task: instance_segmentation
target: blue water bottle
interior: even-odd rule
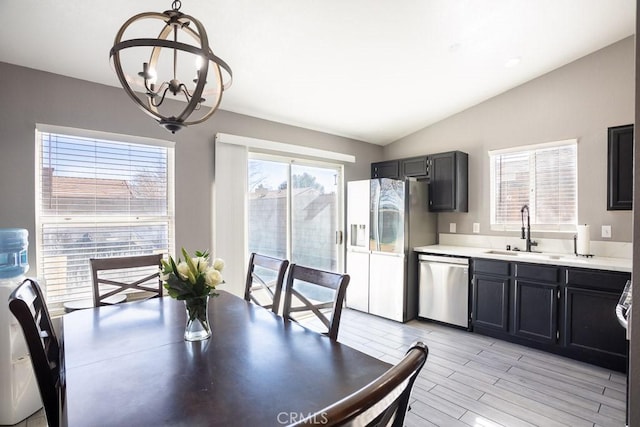
[[[0,279],[9,279],[19,277],[23,275],[29,270],[28,257],[28,232],[26,229],[14,228],[0,228]]]

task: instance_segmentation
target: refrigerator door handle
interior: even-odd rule
[[[386,256],[397,257],[403,257],[406,255],[403,253],[390,252],[376,251],[371,251],[371,254]]]
[[[365,248],[363,248],[350,246],[346,248],[348,252],[357,253],[362,253],[369,254],[371,253],[369,249]]]
[[[337,231],[336,232],[336,245],[341,245],[343,242],[343,232],[339,230]]]
[[[372,228],[375,245],[375,250],[379,250],[380,248],[379,218],[380,200],[380,189],[381,181],[379,178],[378,184],[375,188],[375,193],[372,192],[371,196],[374,201],[371,213],[371,221],[370,227]],[[373,250],[374,248],[369,248]]]

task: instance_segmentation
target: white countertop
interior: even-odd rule
[[[631,272],[632,268],[632,260],[624,258],[617,258],[594,256],[588,258],[571,254],[549,253],[544,252],[540,253],[534,252],[529,253],[520,251],[509,251],[494,249],[473,247],[457,246],[433,245],[429,246],[414,247],[414,251],[423,253],[440,254],[473,258],[481,258],[520,262],[555,265],[586,268],[625,272]]]

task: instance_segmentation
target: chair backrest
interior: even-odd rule
[[[402,427],[407,410],[412,388],[416,378],[426,362],[428,354],[428,348],[423,342],[415,342],[401,361],[375,380],[352,394],[292,425],[294,426],[315,425],[321,424],[326,427],[330,426],[359,425],[357,426],[380,427],[385,426]]]
[[[110,305],[107,299],[117,294],[132,290],[148,292],[151,297],[163,297],[163,291],[162,282],[160,278],[160,273],[162,254],[90,259],[92,277],[94,306]]]
[[[315,269],[294,264],[290,264],[286,285],[283,312],[283,318],[300,321],[298,317],[291,313],[304,312],[311,312],[318,318],[327,329],[326,333],[332,340],[337,340],[341,314],[347,286],[351,277],[346,274],[342,274]],[[294,296],[297,304],[293,305]],[[325,313],[329,313],[329,319]]]
[[[53,328],[50,316],[39,285],[35,280],[27,278],[11,294],[9,298],[9,308],[18,321],[22,329],[30,356],[49,426],[58,427],[60,420],[60,349],[58,340]]]
[[[280,259],[263,255],[252,253],[250,257],[245,286],[244,300],[251,301],[265,308],[270,309],[277,314],[280,306],[280,299],[286,270],[289,264],[288,260]]]

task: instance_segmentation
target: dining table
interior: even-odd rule
[[[225,291],[216,291],[218,295],[210,299],[208,311],[213,336],[204,341],[190,342],[183,340],[186,318],[184,302],[165,297],[74,311],[63,316],[61,328],[61,381],[62,399],[61,424],[69,426],[278,426],[287,425],[316,412],[365,386],[390,368],[389,364],[277,315],[270,311]]]

